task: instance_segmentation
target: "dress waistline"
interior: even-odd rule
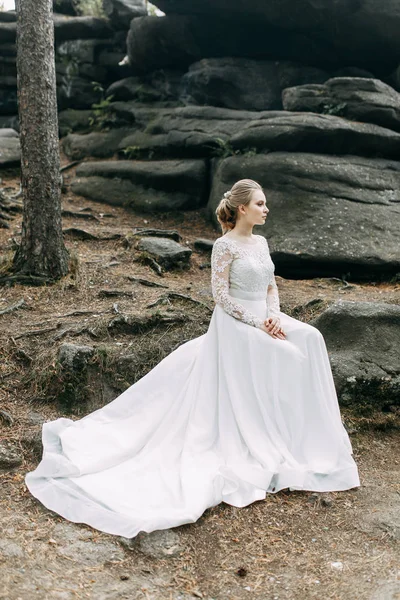
[[[245,300],[252,300],[257,301],[262,300],[266,300],[267,291],[249,291],[238,289],[233,288],[229,288],[229,295],[232,297]]]

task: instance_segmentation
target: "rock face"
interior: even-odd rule
[[[242,178],[252,178],[259,182],[264,188],[270,213],[266,223],[260,231],[268,238],[273,259],[279,275],[295,278],[322,276],[345,276],[353,280],[390,278],[400,271],[400,258],[398,250],[400,241],[400,163],[382,159],[369,159],[348,155],[342,157],[305,153],[272,152],[266,155],[231,157],[220,161],[215,165],[212,189],[208,206],[211,215],[215,221],[214,211],[224,192],[230,188],[234,182]]]
[[[262,114],[262,118],[250,122],[241,127],[230,140],[233,149],[243,150],[251,148],[261,152],[280,150],[294,152],[317,152],[340,155],[351,154],[359,156],[378,156],[396,159],[400,157],[400,134],[389,129],[370,124],[351,121],[331,115],[320,115],[313,113],[277,111]]]
[[[168,67],[187,67],[191,64],[204,58],[240,57],[247,58],[267,59],[273,56],[278,60],[304,61],[307,65],[333,67],[339,64],[333,59],[332,47],[323,40],[318,40],[314,37],[308,37],[293,31],[286,31],[281,28],[277,28],[265,22],[244,20],[237,21],[228,8],[223,17],[211,19],[203,15],[170,14],[162,18],[142,17],[132,21],[128,35],[127,44],[130,64],[133,70],[138,73]]]
[[[131,206],[147,212],[197,208],[206,203],[207,183],[207,170],[205,161],[199,160],[154,161],[150,162],[128,161],[102,162],[82,164],[76,171],[77,176],[72,183],[72,188],[75,193],[100,201],[118,205]]]
[[[65,154],[70,158],[74,160],[78,160],[90,156],[98,158],[105,158],[113,156],[118,149],[122,140],[126,138],[129,133],[129,130],[120,129],[116,129],[106,132],[92,132],[84,135],[74,134],[69,134],[64,138],[62,143]]]
[[[276,110],[282,108],[281,94],[283,89],[292,85],[298,85],[302,82],[313,83],[322,83],[328,79],[328,73],[320,69],[304,66],[300,64],[287,62],[254,60],[239,58],[208,58],[192,64],[183,79],[183,98],[190,104],[219,106],[234,109],[262,111],[260,110]]]
[[[370,407],[387,410],[391,407],[400,406],[400,366],[398,358],[400,353],[400,306],[366,302],[338,302],[326,310],[312,322],[323,334],[328,348],[337,390],[342,404],[360,408]]]
[[[321,0],[317,3],[313,0],[237,0],[193,0],[189,3],[185,0],[159,0],[158,7],[169,15],[179,14],[223,21],[227,13],[233,22],[251,30],[257,24],[287,32],[301,31],[305,45],[310,38],[314,40],[315,45],[319,43],[331,47],[332,55],[344,64],[377,65],[388,67],[398,59],[400,51],[400,39],[398,35],[400,24],[400,6],[397,0],[361,0],[339,0],[335,2],[331,0]]]
[[[147,15],[146,0],[103,0],[103,10],[114,28],[119,29],[128,30],[130,22],[133,18]]]
[[[331,78],[322,85],[307,85],[284,89],[282,96],[284,110],[297,111],[326,112],[340,115],[351,120],[373,123],[400,132],[400,94],[391,87],[378,80],[350,77]]]

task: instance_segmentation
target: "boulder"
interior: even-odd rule
[[[0,129],[0,168],[4,167],[19,166],[21,157],[20,143],[18,135],[16,136],[6,135],[2,135],[2,131],[14,131],[6,128],[5,130]]]
[[[132,540],[133,544],[129,547],[133,547],[146,556],[156,559],[164,559],[178,556],[183,552],[184,548],[181,543],[179,535],[175,532],[167,529],[168,530],[157,530],[150,533],[141,532]]]
[[[335,276],[356,280],[371,280],[390,279],[400,271],[400,258],[398,250],[400,241],[400,162],[381,159],[369,159],[350,155],[332,156],[309,153],[272,152],[266,155],[246,156],[234,156],[216,162],[214,166],[213,183],[208,206],[210,214],[217,226],[214,211],[224,193],[236,181],[243,178],[255,179],[263,186],[270,211],[265,225],[259,231],[268,238],[278,275],[291,278]]]
[[[127,137],[129,130],[125,129],[116,129],[106,132],[93,132],[86,134],[68,134],[63,140],[63,149],[66,155],[70,158],[76,160],[91,156],[98,158],[105,158],[113,156],[119,147],[121,140]]]
[[[182,71],[171,69],[162,69],[140,76],[133,76],[113,82],[106,92],[107,97],[112,94],[114,101],[126,101],[133,100],[144,103],[148,103],[160,101],[174,101],[177,103],[180,95],[181,85],[181,80],[183,75]]]
[[[342,405],[366,409],[371,408],[387,410],[400,405],[400,306],[382,303],[341,301],[334,304],[317,317],[312,324],[322,332],[328,349],[337,391]]]
[[[329,74],[323,70],[285,61],[266,61],[227,57],[229,58],[206,58],[191,65],[182,81],[183,89],[182,98],[185,102],[193,104],[219,106],[234,109],[254,110],[256,111],[282,109],[281,93],[284,88],[294,85],[317,83],[322,83],[329,78]]]
[[[128,30],[131,20],[135,18],[147,15],[147,11],[146,0],[103,0],[103,10],[110,21],[113,28],[118,29]]]
[[[294,111],[306,111],[339,115],[351,120],[372,123],[400,132],[400,93],[380,80],[354,77],[331,78],[322,85],[315,84],[298,86],[285,89],[282,94],[283,106],[285,110]]]
[[[12,128],[1,128],[0,131],[0,138],[18,138],[19,136],[17,132]]]
[[[261,152],[265,151],[318,152],[328,154],[352,154],[360,156],[374,156],[390,158],[400,158],[400,133],[372,124],[349,121],[341,117],[311,113],[283,112],[264,115],[262,119],[255,120],[243,125],[230,139],[233,149],[244,150],[251,148]]]
[[[138,249],[156,261],[161,266],[168,270],[175,268],[184,268],[190,266],[190,259],[192,252],[189,248],[181,245],[175,241],[167,238],[151,237],[152,236],[141,238],[138,244]]]
[[[63,14],[70,15],[72,16],[77,14],[75,7],[76,7],[76,2],[73,1],[75,0],[53,0],[53,11],[57,13]]]
[[[113,31],[110,25],[106,19],[88,16],[67,17],[63,15],[55,14],[54,17],[55,37],[56,45],[66,40],[76,40],[98,38],[96,39],[103,38],[110,39],[113,35]]]
[[[1,442],[0,445],[0,470],[8,470],[17,467],[22,464],[22,457],[19,450],[15,445]]]
[[[150,17],[142,17],[132,20],[127,39],[129,62],[133,72],[144,72],[167,67],[183,68],[204,58],[240,57],[261,59],[273,57],[277,59],[298,61],[317,66],[323,64],[336,66],[336,58],[332,53],[332,47],[323,40],[312,37],[307,38],[301,33],[285,31],[259,21],[248,22],[236,20],[229,9],[222,18],[210,19],[204,16],[179,14],[168,15],[162,18]]]
[[[170,161],[121,161],[91,162],[80,165],[76,172],[76,177],[72,183],[72,190],[76,193],[94,200],[116,205],[130,206],[146,212],[200,208],[206,201],[208,178],[206,163],[202,160],[172,160]]]
[[[214,242],[215,241],[207,239],[201,238],[199,238],[194,241],[194,246],[195,250],[202,252],[203,251],[207,252],[211,252],[213,248]]]
[[[118,119],[135,123],[137,129],[121,141],[120,146],[121,154],[125,148],[131,148],[136,153],[137,157],[205,157],[233,153],[230,143],[231,138],[239,131],[245,128],[248,122],[285,115],[282,111],[267,111],[263,112],[249,111],[242,111],[206,106],[190,106],[167,109],[158,111],[138,108],[131,103],[116,103],[111,106],[111,111],[116,113]]]
[[[265,28],[272,27],[283,33],[300,32],[305,40],[311,39],[331,46],[331,60],[335,59],[343,64],[357,65],[369,69],[368,64],[387,68],[398,59],[400,50],[400,39],[398,33],[400,26],[400,6],[397,0],[370,0],[366,1],[354,0],[320,0],[316,2],[312,0],[233,0],[228,3],[224,0],[159,0],[157,6],[169,16],[180,15],[191,15],[210,21],[219,21],[224,23],[228,10],[231,21],[241,25],[249,37],[257,24]]]
[[[65,343],[60,346],[58,357],[58,361],[62,368],[73,371],[79,372],[86,366],[88,361],[94,355],[94,349],[92,346],[78,345],[69,343]]]
[[[88,109],[74,109],[70,108],[59,112],[58,117],[58,121],[60,137],[64,137],[70,133],[77,131],[84,131],[90,129],[90,124],[89,119],[94,116],[92,111]]]
[[[94,82],[86,78],[69,74],[70,73],[65,74],[57,73],[57,100],[59,110],[64,110],[68,108],[81,109],[86,109],[99,102],[100,98],[100,94],[95,88]]]

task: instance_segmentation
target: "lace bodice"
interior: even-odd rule
[[[211,260],[212,273],[211,280],[214,300],[230,315],[252,326],[260,327],[263,321],[243,306],[236,299],[231,296],[230,292],[234,290],[240,290],[245,293],[252,292],[264,292],[268,309],[268,316],[278,316],[280,309],[278,292],[274,274],[275,267],[270,256],[267,240],[262,235],[257,235],[255,244],[243,244],[229,237],[223,236],[217,239],[214,243]]]

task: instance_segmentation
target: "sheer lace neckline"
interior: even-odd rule
[[[248,248],[255,247],[259,245],[259,244],[260,239],[258,235],[255,239],[255,242],[250,244],[251,243],[246,243],[240,242],[234,239],[234,238],[223,236],[222,239],[226,240],[230,240],[230,241],[235,243],[241,247]]]

